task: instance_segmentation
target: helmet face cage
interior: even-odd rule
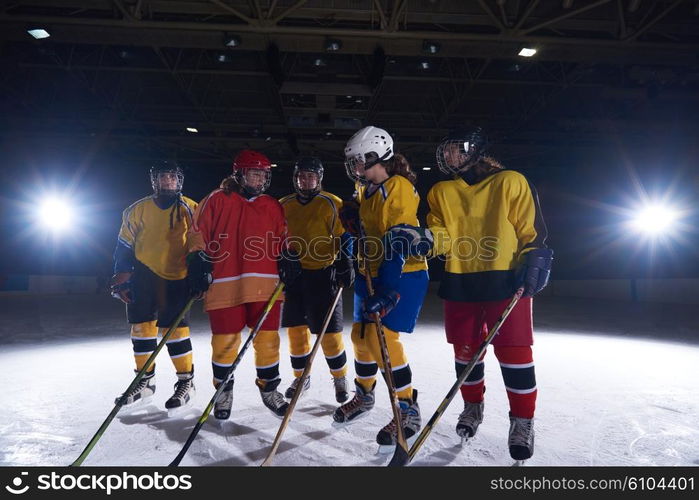
[[[364,165],[364,159],[359,155],[354,155],[345,159],[345,167],[347,175],[353,182],[357,182],[362,183],[366,182],[364,175],[358,172],[358,165]]]
[[[153,166],[150,170],[150,178],[153,191],[156,195],[175,195],[180,193],[183,186],[184,176],[182,170],[176,165],[164,165],[160,166]],[[176,176],[176,183],[174,189],[163,189],[161,186],[161,176],[166,174],[170,174]]]
[[[448,139],[440,143],[436,152],[436,158],[439,169],[445,174],[450,175],[457,175],[474,164],[482,158],[482,153],[474,142],[466,140],[454,140]]]
[[[233,176],[237,183],[248,193],[254,196],[257,196],[264,193],[269,187],[271,183],[271,169],[265,168],[239,168],[234,171]],[[256,177],[260,175],[264,176],[262,181],[258,187],[250,182],[251,179],[247,176],[252,176]]]
[[[363,159],[360,154],[346,158],[345,162],[345,166],[348,177],[355,182],[366,183],[367,181],[364,174],[358,172],[359,165],[362,165],[364,171],[384,161],[393,157],[393,153],[389,149],[382,158],[374,151],[368,151],[365,154]]]
[[[294,170],[293,177],[293,186],[297,194],[303,197],[310,197],[320,192],[322,188],[321,186],[323,175],[323,168],[300,167],[297,165]],[[315,174],[316,178],[316,187],[309,189],[307,189],[302,186],[301,175],[303,172]]]

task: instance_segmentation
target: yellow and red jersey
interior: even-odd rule
[[[544,247],[547,230],[540,210],[537,193],[522,174],[509,170],[502,170],[472,185],[461,178],[440,182],[432,187],[427,198],[430,209],[427,219],[427,224],[433,234],[435,242],[433,255],[446,255],[445,274],[440,286],[440,297],[450,300],[473,301],[499,300],[509,297],[513,292],[513,273],[521,255],[531,249]]]
[[[204,250],[213,264],[213,281],[205,296],[205,310],[211,310],[232,307],[245,303],[267,301],[279,281],[277,259],[287,236],[287,227],[282,207],[276,199],[265,194],[248,199],[234,192],[227,194],[218,188],[201,201],[194,215],[194,222],[190,237],[190,252]]]
[[[302,269],[315,270],[325,268],[333,263],[340,249],[340,236],[345,232],[339,217],[339,211],[342,206],[342,200],[333,194],[322,191],[305,203],[294,194],[288,195],[280,199],[287,220],[289,235],[288,242],[290,247],[297,251],[300,256]]]
[[[184,279],[187,273],[186,258],[188,251],[188,232],[192,224],[193,213],[197,206],[196,202],[184,196],[177,197],[172,205],[164,209],[157,206],[152,195],[137,201],[124,210],[117,244],[133,252],[134,257],[160,277],[170,280]]]

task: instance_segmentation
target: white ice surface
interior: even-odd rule
[[[693,325],[682,327],[686,340],[658,341],[629,336],[624,325],[643,336],[662,338],[676,326],[643,307],[613,306],[593,313],[590,301],[542,299],[534,350],[539,394],[536,418],[536,452],[528,465],[585,466],[699,465],[699,402],[697,386],[699,371],[699,333]],[[6,300],[0,323],[0,366],[3,382],[0,409],[0,466],[69,465],[80,453],[132,378],[131,344],[120,306],[104,296],[74,296],[58,297],[13,297]],[[84,465],[165,466],[175,457],[213,393],[210,362],[210,334],[202,313],[194,318],[193,339],[197,392],[192,411],[176,418],[168,418],[163,402],[171,395],[175,372],[164,350],[159,359],[153,405],[139,413],[116,417],[86,461]],[[337,405],[325,360],[319,356],[314,366],[310,391],[301,398],[274,463],[287,466],[382,466],[391,456],[378,455],[374,434],[392,418],[384,384],[377,383],[377,407],[365,418],[345,428],[333,428],[331,414]],[[232,418],[220,426],[211,415],[181,465],[258,465],[263,459],[281,421],[263,407],[254,380],[253,352],[251,347],[237,369]],[[457,396],[412,464],[419,466],[511,465],[506,445],[508,426],[506,394],[495,357],[490,351],[486,358],[486,416],[475,439],[462,448],[453,428],[462,404]],[[415,334],[403,336],[425,424],[454,381],[453,356],[440,325],[440,304],[432,295],[428,300],[422,322]],[[291,376],[285,332],[282,332],[282,390],[288,386]],[[602,314],[618,320],[611,333],[598,330]],[[352,378],[353,370],[348,321],[345,336]]]

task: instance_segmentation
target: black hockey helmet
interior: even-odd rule
[[[444,137],[437,148],[436,154],[437,164],[440,170],[444,173],[450,175],[462,173],[483,158],[487,150],[488,142],[481,127],[460,127],[451,129],[446,137]]]
[[[175,195],[180,194],[183,186],[184,175],[182,170],[176,162],[172,161],[161,160],[156,162],[150,167],[149,171],[152,188],[156,196],[161,195]],[[166,175],[169,181],[165,181]]]
[[[316,157],[309,156],[299,157],[295,164],[293,175],[293,183],[296,193],[300,196],[308,198],[313,196],[320,192],[322,188],[321,185],[323,177],[324,168],[320,159]],[[308,186],[308,181],[300,175],[303,172],[310,172],[316,174],[317,179],[314,187],[310,188]]]

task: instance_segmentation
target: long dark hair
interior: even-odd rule
[[[396,175],[400,175],[409,180],[412,184],[416,184],[417,177],[416,173],[412,170],[408,161],[402,154],[396,154],[388,160],[381,162],[384,166],[389,176]]]
[[[232,175],[223,179],[220,185],[220,189],[227,195],[231,194],[233,192],[240,193],[240,185]]]

